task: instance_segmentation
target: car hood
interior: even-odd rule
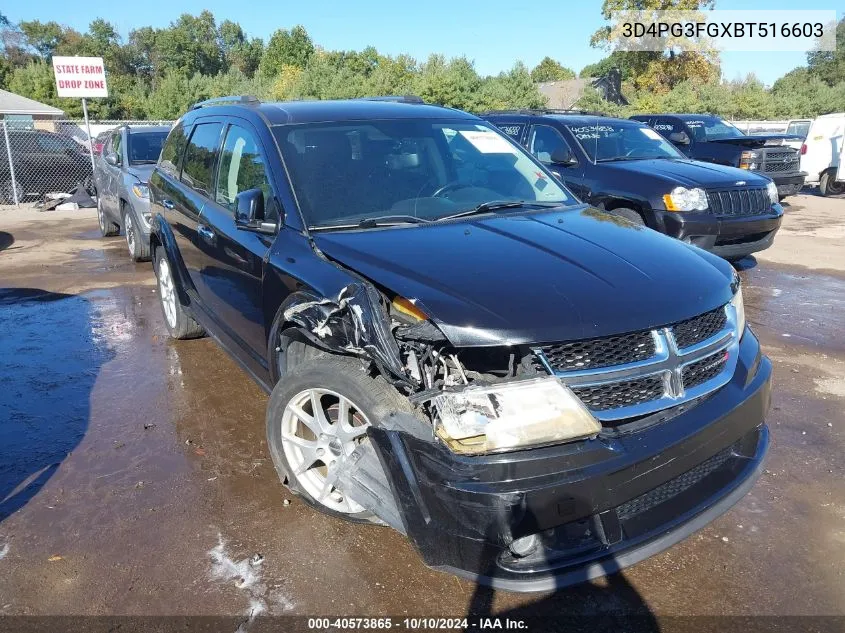
[[[503,214],[455,221],[377,229],[313,233],[315,244],[324,254],[389,291],[416,301],[456,347],[554,342],[604,336],[666,325],[703,313],[731,300],[733,268],[720,258],[646,228],[589,207],[580,206],[544,212]]]
[[[144,164],[142,165],[130,165],[126,170],[127,173],[137,178],[144,183],[148,182],[152,174],[156,164]]]
[[[757,134],[740,137],[717,139],[708,139],[707,142],[726,144],[740,145],[746,147],[761,147],[767,144],[777,145],[784,141],[800,139],[800,136],[788,134]],[[777,140],[780,143],[770,143]]]
[[[738,183],[743,181],[749,186],[765,187],[769,183],[767,179],[751,172],[733,167],[685,159],[650,159],[648,160],[635,160],[601,163],[602,167],[627,174],[634,174],[638,176],[642,185],[650,188],[655,180],[661,180],[669,184],[691,187],[701,187],[706,189],[736,187]]]

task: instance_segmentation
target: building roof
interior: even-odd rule
[[[552,108],[567,109],[572,108],[581,97],[590,81],[585,78],[577,78],[577,79],[543,82],[536,85],[541,94],[547,98],[548,105]]]
[[[28,98],[0,89],[0,114],[9,115],[33,115],[64,116],[64,111]]]

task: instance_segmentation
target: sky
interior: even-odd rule
[[[388,0],[365,0],[361,2],[266,0],[235,2],[228,0],[146,0],[142,3],[95,0],[69,4],[66,0],[37,0],[33,3],[17,2],[2,9],[11,21],[31,20],[56,21],[84,32],[92,20],[100,16],[114,24],[124,37],[134,28],[145,26],[164,27],[184,12],[197,14],[204,9],[211,10],[218,22],[227,19],[239,22],[248,35],[268,39],[274,30],[303,24],[316,44],[326,49],[360,50],[371,44],[386,54],[407,53],[422,61],[432,53],[442,53],[448,57],[465,56],[474,61],[478,72],[485,75],[507,70],[519,59],[531,68],[547,55],[578,72],[581,68],[606,56],[608,52],[589,47],[589,36],[604,23],[601,17],[601,0],[560,0],[538,4],[498,0],[426,0],[419,2]],[[722,76],[729,81],[752,73],[769,85],[788,71],[805,63],[806,54],[798,52],[722,52]],[[798,8],[794,0],[717,0],[716,9],[761,9],[761,19],[765,21],[765,10]],[[842,19],[841,0],[811,0],[806,9],[834,9]]]

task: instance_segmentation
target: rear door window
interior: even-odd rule
[[[173,129],[168,136],[161,153],[159,160],[158,167],[173,178],[178,178],[181,165],[181,160],[183,152],[187,142],[186,131],[182,123],[178,123]]]
[[[525,126],[523,123],[503,122],[499,122],[494,124],[503,132],[517,142],[520,142]]]
[[[223,127],[222,123],[203,123],[195,126],[184,155],[181,178],[184,183],[203,196],[211,198],[213,189],[212,185],[214,168],[219,146],[220,137]]]

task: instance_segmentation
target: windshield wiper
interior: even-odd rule
[[[447,220],[481,214],[502,209],[515,208],[530,208],[534,207],[545,208],[551,208],[561,206],[564,202],[517,201],[509,200],[495,200],[482,203],[473,208],[450,215],[441,217],[436,221]]]
[[[410,215],[386,215],[365,218],[351,223],[346,223],[330,224],[318,226],[310,226],[308,230],[315,231],[337,230],[355,228],[373,228],[385,226],[395,226],[405,224],[419,224],[431,222],[430,220]]]

